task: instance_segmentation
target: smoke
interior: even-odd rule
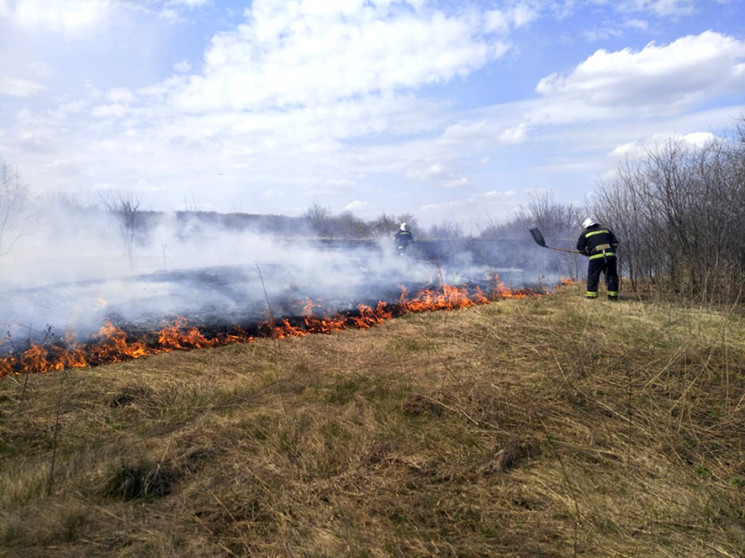
[[[185,215],[141,213],[135,229],[125,231],[123,221],[116,213],[64,203],[38,204],[13,250],[0,261],[0,326],[14,338],[39,339],[51,331],[84,339],[109,321],[132,328],[162,328],[163,322],[182,315],[196,325],[240,325],[265,320],[270,313],[276,317],[300,314],[309,299],[320,316],[355,308],[358,303],[373,305],[381,300],[395,302],[404,287],[412,291],[430,284],[484,284],[497,273],[509,287],[535,283],[541,272],[528,271],[516,261],[523,250],[510,257],[505,249],[493,257],[474,257],[473,246],[449,245],[447,250],[429,243],[426,254],[399,256],[390,236],[375,240],[321,242],[301,227],[273,232],[251,228],[238,228]]]

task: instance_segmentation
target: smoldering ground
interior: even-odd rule
[[[496,276],[509,287],[549,285],[559,278],[539,248],[510,241],[419,242],[403,257],[396,252],[391,236],[365,240],[319,240],[306,228],[294,226],[291,231],[275,225],[272,231],[249,227],[238,228],[194,218],[165,214],[148,214],[134,230],[124,230],[122,220],[115,213],[74,206],[38,205],[12,251],[0,260],[0,326],[6,347],[62,336],[84,341],[109,321],[120,327],[156,330],[181,315],[192,325],[214,328],[257,323],[270,317],[297,316],[307,311],[311,301],[315,315],[328,315],[381,301],[394,302],[406,288],[410,293],[430,285],[488,285]]]

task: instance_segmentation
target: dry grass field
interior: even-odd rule
[[[460,310],[405,315],[374,328],[162,354],[112,365],[6,378],[0,381],[0,555],[30,557],[82,556],[441,557],[745,557],[745,322],[741,311],[714,310],[627,298],[616,303],[583,300],[581,285],[572,285],[550,296],[506,300]]]

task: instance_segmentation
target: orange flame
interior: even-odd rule
[[[196,327],[188,326],[186,318],[178,317],[173,323],[164,327],[159,331],[131,339],[125,331],[108,322],[102,326],[91,342],[80,345],[68,336],[65,341],[65,346],[33,344],[25,351],[0,358],[0,377],[29,373],[43,373],[70,368],[81,368],[143,357],[156,353],[212,347],[239,342],[252,342],[255,338],[237,326],[231,333],[221,333],[213,337],[208,337]],[[465,308],[507,298],[520,298],[543,294],[532,291],[506,288],[496,275],[490,281],[488,296],[478,286],[471,289],[446,285],[439,288],[426,288],[411,298],[404,286],[397,302],[392,304],[380,301],[375,308],[359,303],[356,312],[340,313],[324,317],[314,315],[314,308],[319,308],[321,304],[307,299],[302,306],[302,321],[280,320],[268,320],[258,325],[259,336],[280,339],[317,333],[329,333],[349,328],[372,328],[385,321],[407,313]]]

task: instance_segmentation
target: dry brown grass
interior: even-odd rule
[[[745,325],[740,314],[626,300],[616,304],[582,299],[579,285],[549,297],[506,301],[459,311],[409,315],[373,329],[159,355],[138,361],[27,378],[8,378],[0,383],[0,553],[9,556],[227,556],[328,557],[449,556],[736,557],[745,555]],[[57,432],[54,478],[49,482],[55,427]]]

